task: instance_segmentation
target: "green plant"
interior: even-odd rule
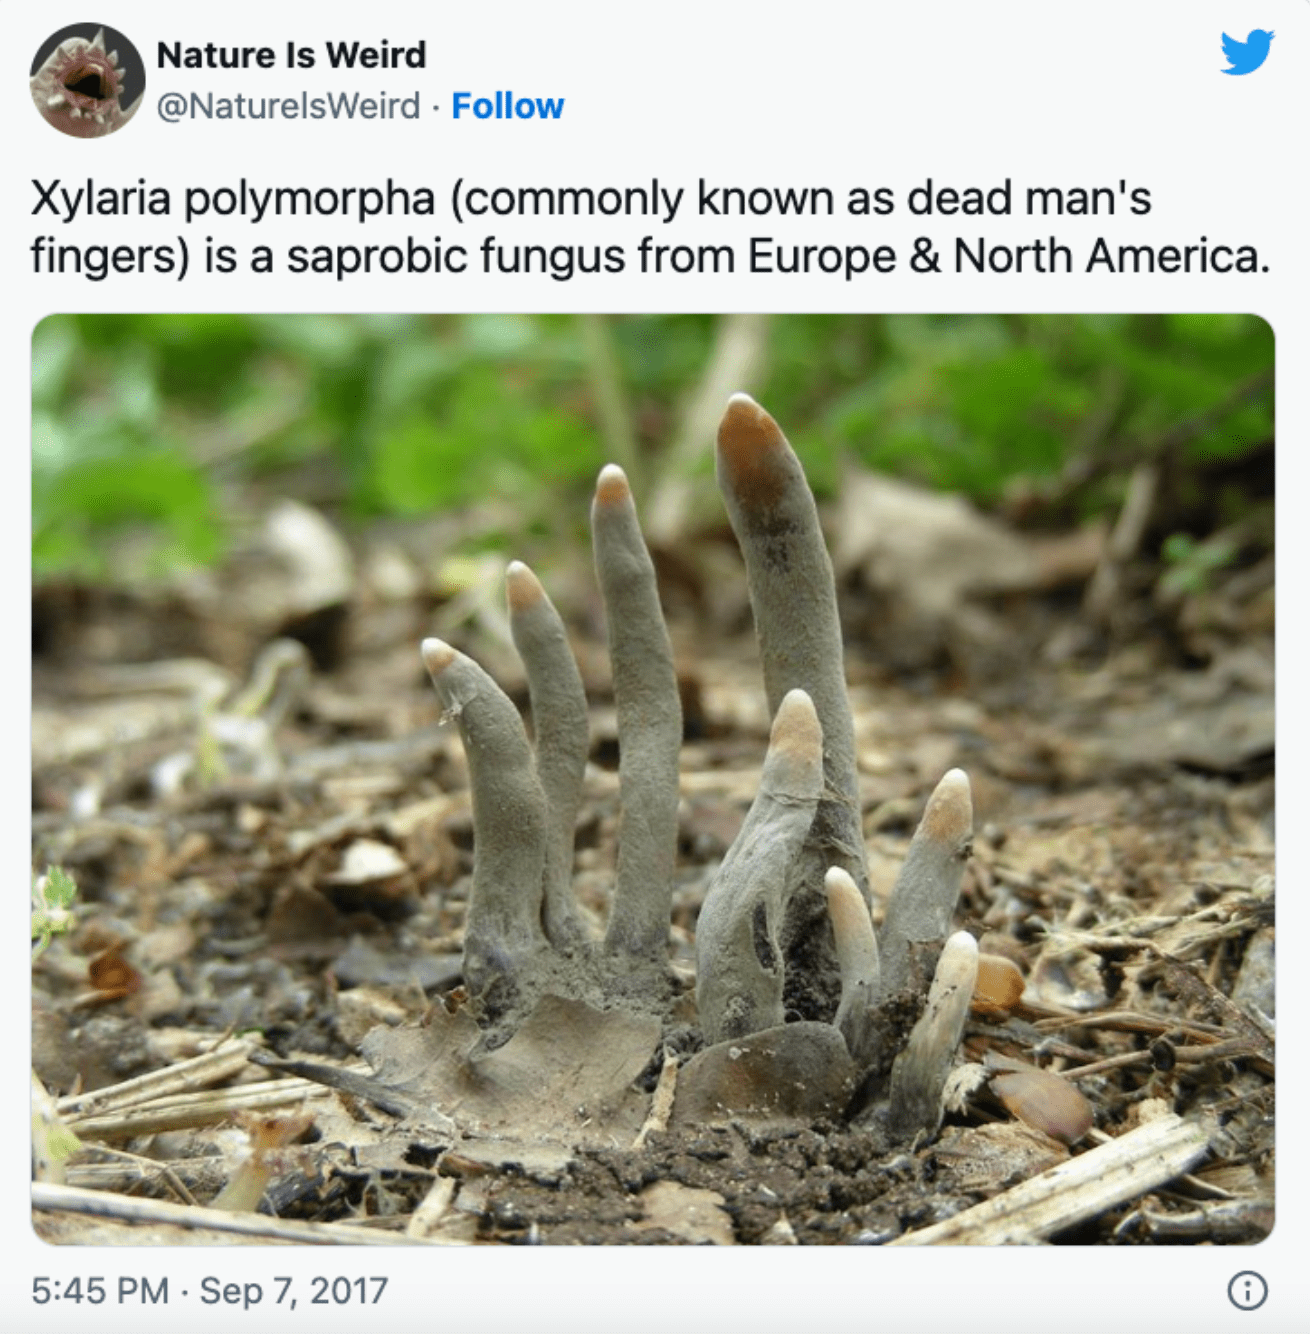
[[[47,949],[56,936],[67,933],[74,925],[76,910],[74,904],[77,893],[76,885],[71,875],[62,868],[54,865],[42,876],[33,876],[31,898],[31,937],[33,942],[32,959],[36,959]]]

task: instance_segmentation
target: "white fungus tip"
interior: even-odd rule
[[[770,731],[769,751],[771,755],[808,765],[822,766],[822,731],[814,704],[809,695],[803,689],[793,689],[785,695],[777,710]]]
[[[976,963],[979,953],[976,939],[967,931],[961,930],[948,937],[943,947],[938,966],[939,973],[944,965],[952,968],[969,966],[976,970]]]
[[[826,899],[842,982],[842,1001],[839,1011],[838,1025],[860,993],[867,997],[878,991],[880,969],[878,951],[870,913],[853,878],[842,867],[832,867],[825,874]]]
[[[927,803],[920,827],[925,835],[936,842],[954,844],[968,837],[972,829],[973,817],[971,788],[968,777],[962,769],[953,768],[944,775],[932,792]]]
[[[811,696],[801,688],[794,688],[786,693],[777,710],[774,723],[775,728],[781,727],[786,730],[796,726],[806,726],[817,729],[817,713]]]
[[[422,661],[429,672],[434,675],[439,674],[455,660],[456,651],[443,641],[437,638],[428,638],[423,640],[420,649]]]
[[[604,466],[598,476],[595,495],[598,502],[605,504],[618,504],[629,498],[631,493],[626,473],[619,465],[610,463]]]
[[[508,603],[512,612],[522,612],[542,601],[545,596],[544,589],[531,569],[523,562],[515,560],[508,565],[506,571],[506,583]]]

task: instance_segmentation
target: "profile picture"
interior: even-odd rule
[[[79,138],[98,138],[112,134],[128,123],[140,106],[145,83],[145,64],[133,44],[115,29],[92,23],[68,25],[49,36],[34,55],[31,71],[31,93],[38,112],[51,125],[64,134]]]

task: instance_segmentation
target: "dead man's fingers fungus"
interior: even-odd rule
[[[474,871],[465,929],[465,980],[472,995],[491,1016],[509,1006],[532,971],[532,963],[549,948],[540,922],[546,833],[546,804],[523,723],[513,703],[480,666],[439,639],[429,638],[423,641],[420,654],[447,714],[458,724],[469,766],[475,841]]]
[[[883,993],[908,988],[920,990],[927,985],[936,951],[947,934],[959,895],[963,872],[972,844],[973,813],[970,783],[963,769],[948,770],[931,794],[893,889],[879,937]]]
[[[851,1054],[859,1063],[871,1059],[874,1053],[869,1049],[872,1038],[871,1022],[873,1007],[880,994],[880,967],[877,943],[869,911],[851,877],[839,867],[832,867],[825,876],[828,910],[832,923],[838,963],[841,975],[841,999],[833,1022],[841,1030]]]
[[[942,1093],[978,982],[978,949],[967,932],[948,936],[972,839],[972,799],[966,774],[951,769],[931,794],[877,933],[874,929],[833,573],[816,508],[799,460],[769,414],[740,393],[730,399],[718,433],[717,476],[745,564],[772,725],[758,793],[706,893],[696,926],[696,1001],[706,1051],[692,1061],[705,1115],[771,1107],[812,1083],[813,1061],[841,1067],[819,1103],[801,1096],[795,1107],[839,1114],[857,1087],[877,1098],[906,1003],[927,996],[926,1007],[890,1071],[889,1128],[901,1138],[935,1134],[940,1122]],[[677,831],[681,712],[673,656],[651,560],[624,470],[610,464],[599,473],[591,514],[595,566],[606,615],[620,746],[618,858],[613,902],[604,947],[587,941],[572,891],[573,839],[588,751],[587,699],[561,618],[532,571],[516,560],[506,569],[510,628],[528,678],[535,747],[515,706],[480,667],[439,639],[424,640],[421,653],[446,712],[459,726],[468,760],[474,820],[474,866],[465,931],[465,980],[489,1042],[508,1040],[553,995],[595,1007],[674,1015],[667,960]],[[987,974],[979,1004],[1012,1005],[1013,977],[1000,995]],[[749,1091],[741,1082],[747,1038],[755,1042]],[[998,1096],[1016,1096],[1004,1080]]]
[[[619,776],[621,809],[616,887],[605,944],[608,952],[661,961],[666,955],[672,904],[672,884],[677,835],[678,759],[682,736],[682,717],[671,645],[661,609],[654,568],[641,531],[627,478],[622,469],[611,463],[600,472],[592,508],[594,560],[605,606],[620,742]]]
[[[978,950],[976,940],[963,930],[950,936],[941,951],[924,1011],[892,1069],[890,1093],[889,1128],[893,1134],[903,1138],[935,1135],[942,1119],[942,1094],[962,1036],[977,975]]]
[[[507,566],[506,578],[511,634],[527,675],[535,743],[536,769],[546,802],[546,829],[544,883],[544,928],[552,944],[565,951],[577,948],[584,939],[572,886],[574,835],[589,744],[587,701],[582,679],[559,614],[531,569],[515,560]]]
[[[797,860],[812,823],[823,784],[823,737],[813,703],[803,690],[788,691],[774,718],[759,791],[738,834],[709,887],[697,922],[697,1006],[706,1042],[711,1044],[782,1024],[785,969],[779,934]]]
[[[823,730],[825,789],[797,876],[799,892],[811,901],[797,906],[811,920],[826,916],[823,883],[827,869],[835,864],[848,872],[868,903],[868,872],[860,822],[853,721],[846,691],[842,641],[832,567],[819,522],[816,505],[797,456],[773,418],[748,395],[732,395],[718,430],[716,460],[719,486],[744,559],[769,708],[775,712],[788,691],[799,687],[810,695]]]

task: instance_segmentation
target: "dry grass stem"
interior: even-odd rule
[[[1032,1244],[1043,1242],[1059,1232],[1153,1190],[1190,1169],[1204,1156],[1213,1133],[1213,1125],[1169,1113],[1086,1153],[1077,1156],[947,1220],[897,1238],[891,1245],[965,1244],[969,1245]]]
[[[285,1220],[253,1213],[239,1213],[62,1186],[33,1183],[32,1204],[36,1211],[78,1213],[135,1225],[169,1225],[188,1230],[211,1230],[259,1240],[321,1245],[383,1246],[444,1243],[433,1239],[345,1224]]]
[[[234,1088],[175,1095],[137,1104],[114,1113],[99,1113],[69,1119],[69,1125],[84,1139],[123,1139],[170,1130],[217,1124],[237,1112],[286,1106],[311,1098],[326,1097],[330,1090],[303,1078],[266,1081]]]
[[[93,1091],[70,1095],[57,1100],[56,1106],[60,1113],[85,1116],[131,1106],[150,1100],[210,1086],[233,1076],[246,1067],[250,1055],[260,1044],[252,1039],[226,1039],[210,1051],[128,1080]]]

